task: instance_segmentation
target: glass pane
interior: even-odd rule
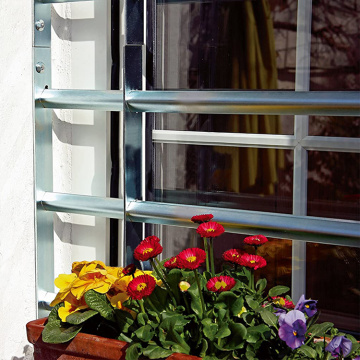
[[[360,221],[360,183],[359,179],[360,169],[360,154],[352,153],[309,151],[308,154],[308,215],[313,216],[354,220]]]
[[[157,166],[155,170],[154,179],[155,188],[154,197],[156,201],[173,202],[179,202],[187,204],[206,204],[210,206],[218,206],[232,208],[272,212],[291,213],[292,209],[292,162],[293,152],[289,150],[266,149],[200,146],[173,144],[155,144],[155,153],[158,157]]]
[[[157,2],[157,19],[155,33],[157,47],[155,79],[154,87],[160,89],[287,89],[295,90],[296,41],[297,2],[293,1],[280,2],[276,0],[264,1],[232,1],[188,2],[169,3],[165,0]],[[164,120],[164,129],[178,130],[242,133],[294,134],[293,116],[223,115],[171,114],[173,115],[156,115],[157,119]],[[175,121],[166,121],[170,118]]]
[[[360,40],[359,39],[359,20],[360,10],[358,0],[349,0],[345,1],[333,0],[325,1],[312,1],[312,31],[311,54],[311,79],[310,90],[360,90],[359,53]]]
[[[356,0],[342,1],[333,0],[329,1],[313,1],[311,56],[310,90],[327,91],[335,91],[360,90],[360,78],[359,63],[360,55],[359,50],[360,46],[359,33],[359,17],[360,13],[359,2]],[[349,117],[345,118],[339,117],[311,116],[309,120],[309,134],[314,135],[327,136],[356,137],[360,136],[360,117]]]
[[[318,300],[318,307],[321,312],[319,322],[328,321],[332,322],[340,329],[360,333],[360,311],[359,300],[360,248],[354,248],[307,243],[307,280],[306,292],[307,296]]]
[[[199,89],[294,89],[296,49],[296,26],[297,6],[296,1],[281,1],[276,0],[262,1],[231,1],[187,2],[169,3],[159,0],[157,7],[156,37],[157,41],[157,76],[156,87],[166,89],[174,88]]]
[[[319,116],[309,116],[309,136],[324,136],[343,137],[347,137],[360,138],[360,117],[341,117]]]

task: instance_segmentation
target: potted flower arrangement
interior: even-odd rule
[[[150,261],[153,272],[139,270],[132,264],[124,268],[109,267],[99,261],[85,262],[75,262],[69,275],[59,275],[54,284],[60,289],[52,304],[53,308],[42,331],[41,344],[69,344],[84,333],[114,340],[121,350],[114,359],[136,360],[140,358],[157,359],[167,358],[216,360],[223,359],[360,359],[360,346],[353,336],[339,332],[330,321],[318,324],[317,301],[302,296],[295,305],[287,293],[290,289],[285,286],[275,286],[267,291],[267,279],[259,279],[255,284],[254,277],[256,270],[266,266],[266,260],[257,254],[257,249],[269,240],[261,235],[247,237],[243,241],[253,249],[251,254],[239,249],[230,249],[222,255],[224,262],[221,273],[215,273],[213,241],[225,231],[221,224],[212,221],[212,214],[193,216],[192,221],[199,224],[196,232],[203,238],[203,248],[187,248],[172,258],[161,261],[157,258],[163,249],[157,236],[150,236],[143,240],[135,250],[134,257],[140,261]],[[98,341],[87,342],[86,348],[97,347]],[[106,357],[87,357],[106,359]],[[37,342],[29,336],[30,341]]]

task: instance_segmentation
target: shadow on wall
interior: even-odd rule
[[[11,360],[33,360],[33,351],[34,351],[32,346],[28,345],[27,344],[24,348],[23,352],[24,356],[20,357],[15,356],[11,357]]]

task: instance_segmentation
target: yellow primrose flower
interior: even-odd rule
[[[87,264],[89,265],[84,265],[80,271],[78,279],[76,279],[72,285],[71,289],[71,293],[79,300],[85,293],[87,291],[92,289],[98,292],[103,294],[107,292],[115,282],[116,282],[117,278],[109,273],[106,269],[97,268],[97,264],[93,263]]]
[[[94,265],[95,268],[105,269],[106,267],[106,266],[103,262],[95,260],[90,262],[89,261],[73,262],[72,267],[72,273],[74,273],[78,275],[84,266]]]
[[[106,268],[105,268],[109,274],[113,275],[115,277],[119,278],[122,274],[122,272],[123,268],[121,267],[114,267],[106,266]]]
[[[77,274],[71,273],[73,274],[61,274],[56,278],[54,282],[56,287],[60,289],[54,300],[51,302],[50,306],[54,306],[61,302],[66,298],[67,298],[71,290],[71,288],[74,282],[77,278]]]
[[[241,310],[237,315],[239,317],[241,317],[242,314],[247,312],[247,310],[244,305]]]
[[[180,281],[179,283],[179,287],[181,292],[186,292],[189,288],[191,286],[190,283],[189,283],[185,281]]]
[[[123,309],[123,305],[122,305],[125,301],[129,299],[129,295],[125,292],[121,292],[111,291],[114,289],[111,289],[106,295],[112,306],[117,308],[119,309]]]
[[[60,307],[58,310],[58,314],[60,318],[63,322],[67,322],[66,321],[67,316],[76,312],[83,309],[88,308],[88,307],[86,304],[77,306],[70,303],[71,302],[64,301],[64,307]]]

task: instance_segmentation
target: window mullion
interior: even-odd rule
[[[307,170],[308,166],[307,155],[307,150],[301,146],[301,141],[308,135],[309,115],[295,115],[294,135],[298,142],[299,142],[294,151],[293,200],[293,215],[301,216],[305,216],[307,212]],[[297,28],[296,61],[296,68],[295,91],[309,91],[310,79],[310,62],[311,38],[312,0],[306,1],[298,1]],[[306,242],[301,242],[294,240],[292,243],[292,296],[296,302],[306,291]]]

